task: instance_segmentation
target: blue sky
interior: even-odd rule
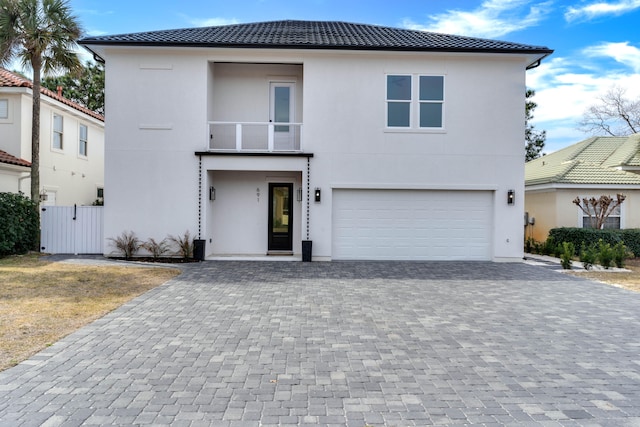
[[[554,151],[591,136],[577,130],[577,124],[585,109],[596,101],[598,97],[614,85],[626,88],[628,97],[640,98],[640,0],[395,0],[227,0],[70,0],[70,4],[88,36],[286,19],[315,20],[335,20],[397,27],[511,41],[535,45],[544,45],[556,51],[539,68],[527,72],[527,86],[537,92],[534,100],[538,103],[533,124],[540,130],[547,130],[546,152]]]

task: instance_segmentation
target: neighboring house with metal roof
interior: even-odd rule
[[[98,197],[98,190],[102,193],[104,186],[104,117],[64,97],[59,93],[41,88],[40,137],[40,182],[44,205],[91,205]],[[6,175],[7,164],[0,155],[0,179],[0,191],[22,192],[28,196],[31,194],[30,185],[31,138],[32,106],[32,92],[33,84],[30,80],[0,67],[0,150],[12,157],[20,159],[19,164],[11,164],[11,175]]]
[[[598,197],[605,195],[614,197],[618,193],[624,194],[626,199],[619,208],[612,213],[605,224],[606,228],[640,228],[640,133],[626,137],[593,137],[529,162],[525,165],[525,210],[530,218],[535,218],[535,224],[528,226],[527,235],[538,241],[546,240],[549,230],[558,227],[589,227],[591,222],[581,209],[571,202],[577,197],[583,198]]]
[[[79,41],[106,65],[106,184],[109,188],[105,208],[105,237],[110,239],[130,229],[142,238],[159,238],[188,230],[206,244],[206,257],[280,255],[303,260],[312,241],[312,259],[521,260],[523,253],[522,216],[524,204],[524,136],[525,73],[553,51],[546,47],[353,23],[289,20],[91,37]],[[105,240],[106,255],[116,250]]]

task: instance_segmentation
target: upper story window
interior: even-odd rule
[[[87,156],[88,134],[88,129],[86,125],[80,124],[79,127],[79,135],[78,154],[81,156],[85,157]]]
[[[0,99],[0,119],[8,119],[9,117],[9,104],[8,99]]]
[[[53,114],[53,139],[52,146],[54,149],[63,150],[63,118],[61,115]]]
[[[444,76],[418,75],[387,75],[386,101],[387,105],[387,128],[443,129],[444,125]]]

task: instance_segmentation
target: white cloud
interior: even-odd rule
[[[240,23],[236,18],[231,19],[215,17],[213,18],[202,18],[204,19],[196,18],[188,18],[189,23],[197,27],[202,27],[219,26],[235,24]]]
[[[502,36],[509,33],[537,25],[550,11],[551,1],[533,3],[529,0],[485,0],[479,7],[471,11],[451,10],[441,14],[429,17],[432,22],[425,24],[418,24],[406,18],[403,22],[403,27],[413,29],[441,33],[463,35],[477,37],[493,38]]]
[[[595,2],[581,6],[567,8],[565,15],[565,19],[569,22],[577,20],[589,20],[607,15],[620,15],[634,10],[640,8],[640,0],[622,0],[615,2]]]
[[[591,62],[589,56],[584,52],[591,52],[593,59],[602,55],[612,57],[619,49],[606,49],[604,44],[586,48],[579,57],[556,58],[545,61],[537,68],[527,72],[527,87],[536,90],[534,101],[539,105],[534,112],[533,125],[539,130],[547,130],[546,152],[551,152],[584,139],[590,136],[578,130],[578,124],[585,110],[614,85],[627,88],[627,97],[640,97],[640,70],[631,71],[627,67],[615,69],[597,61]],[[622,56],[626,59],[626,54]]]
[[[610,42],[606,42],[598,45],[589,47],[583,50],[584,54],[589,57],[606,57],[614,59],[617,62],[632,69],[637,73],[640,73],[640,48],[630,45],[629,42],[620,42],[616,43]]]

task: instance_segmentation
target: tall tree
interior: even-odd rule
[[[0,64],[5,65],[16,58],[20,60],[23,67],[33,70],[32,119],[31,199],[37,204],[40,200],[39,188],[40,184],[39,162],[40,136],[40,91],[42,74],[65,70],[73,72],[78,70],[81,64],[74,50],[76,40],[81,36],[82,32],[78,19],[72,13],[67,0],[0,0]]]
[[[98,113],[104,115],[104,67],[101,63],[94,64],[87,62],[82,68],[81,73],[68,73],[58,76],[45,77],[42,82],[42,86],[56,92],[58,87],[62,87],[62,93],[64,97],[86,107],[88,109]]]
[[[531,89],[526,89],[525,116],[525,148],[526,152],[525,161],[529,161],[534,159],[540,157],[545,144],[546,136],[546,131],[537,131],[531,123],[533,117],[533,112],[538,105],[531,99],[535,94],[535,91]]]
[[[597,102],[589,107],[584,113],[579,125],[579,129],[587,133],[595,135],[624,136],[640,132],[640,98],[634,100],[626,97],[626,89],[619,86],[612,86],[605,94],[599,97]]]

